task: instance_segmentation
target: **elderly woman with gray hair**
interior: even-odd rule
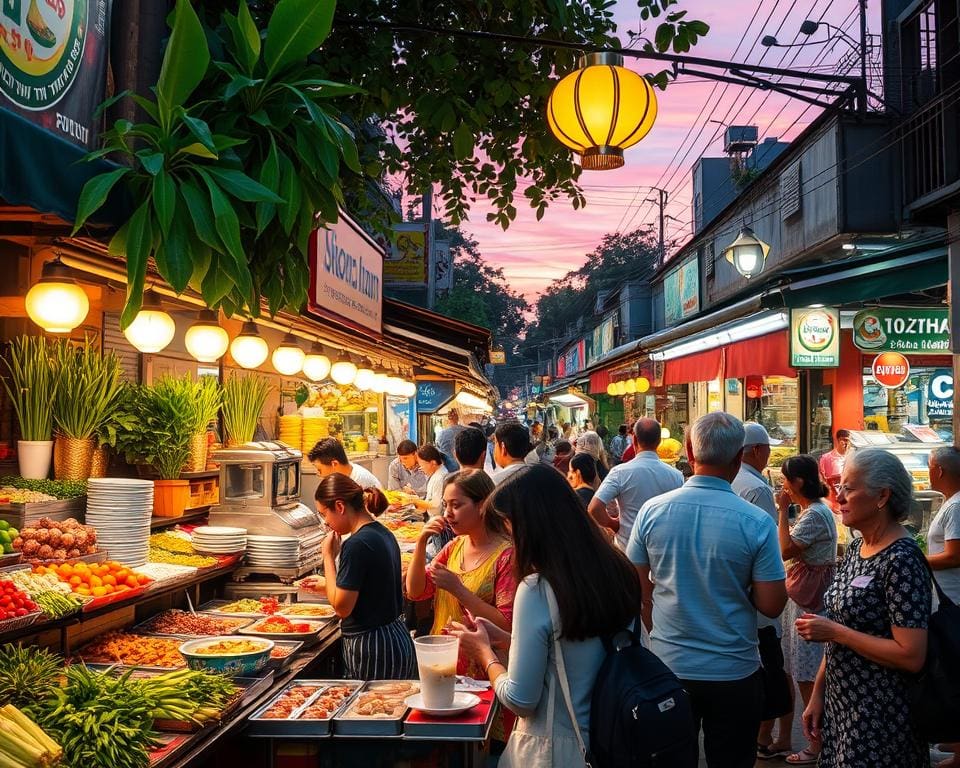
[[[586,453],[590,455],[595,459],[597,466],[597,472],[601,482],[605,479],[609,469],[606,453],[601,439],[597,432],[593,431],[585,431],[579,435],[576,441],[575,448],[575,453]]]
[[[849,545],[834,581],[824,597],[826,616],[807,613],[796,619],[796,629],[804,640],[826,642],[826,652],[815,682],[811,699],[802,716],[807,738],[822,740],[819,768],[919,768],[929,766],[928,746],[912,726],[906,688],[907,676],[921,670],[926,658],[927,628],[931,610],[932,584],[923,555],[901,523],[909,513],[912,495],[912,480],[899,458],[881,449],[871,448],[858,451],[846,462],[837,495],[843,523],[862,534]]]

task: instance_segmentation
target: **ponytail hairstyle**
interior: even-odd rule
[[[502,515],[489,505],[485,503],[496,487],[492,480],[485,471],[476,469],[465,469],[450,474],[445,478],[443,486],[445,490],[448,485],[453,484],[468,498],[481,508],[481,516],[488,534],[505,538],[510,538],[510,532]]]
[[[418,458],[427,461],[431,461],[436,463],[439,465],[443,465],[444,461],[444,455],[432,444],[427,444],[420,447],[417,451]]]
[[[356,512],[362,512],[366,507],[366,495],[362,487],[349,477],[338,472],[334,472],[321,480],[315,494],[315,500],[321,505],[329,509],[333,509],[336,501],[340,501],[347,507]]]
[[[363,497],[366,510],[374,517],[379,517],[389,507],[389,501],[381,489],[374,487],[369,487],[363,490]]]
[[[800,454],[787,458],[783,463],[781,469],[782,474],[792,482],[800,481],[800,494],[809,500],[815,500],[829,495],[829,489],[821,477],[817,460],[809,454]]]

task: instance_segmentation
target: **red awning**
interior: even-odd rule
[[[607,394],[607,388],[611,381],[609,369],[605,369],[591,373],[589,381],[589,394]]]
[[[666,361],[663,379],[664,385],[682,384],[694,382],[710,381],[717,379],[720,373],[722,357],[721,347]]]
[[[737,379],[755,375],[797,377],[796,369],[790,367],[789,338],[788,331],[783,330],[727,345],[724,349],[724,378]]]

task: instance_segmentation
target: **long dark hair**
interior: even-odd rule
[[[485,471],[477,469],[465,469],[447,475],[443,484],[444,490],[448,485],[453,484],[468,498],[476,504],[482,506],[481,513],[487,533],[505,538],[510,538],[510,533],[503,516],[489,505],[483,505],[486,500],[495,489],[493,481]]]
[[[627,627],[639,613],[641,592],[638,574],[626,557],[607,543],[594,520],[583,513],[583,505],[562,474],[545,465],[534,465],[516,474],[499,486],[487,503],[511,522],[514,544],[514,561],[518,579],[536,573],[550,584],[556,594],[564,639],[575,640],[613,634]]]
[[[815,500],[829,495],[829,489],[820,476],[818,461],[810,454],[800,454],[787,458],[783,463],[781,469],[782,474],[792,482],[799,479],[801,484],[799,492],[807,499]]]
[[[317,502],[328,508],[333,508],[337,500],[341,501],[347,506],[358,512],[365,510],[375,517],[379,516],[389,507],[389,502],[381,490],[374,487],[364,489],[349,477],[338,472],[334,472],[321,480],[314,495]]]

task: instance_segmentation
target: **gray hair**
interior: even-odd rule
[[[700,417],[693,425],[690,435],[694,459],[697,463],[712,466],[723,466],[731,464],[743,447],[745,433],[742,422],[732,415],[722,412],[713,412]]]
[[[876,493],[886,489],[891,493],[887,505],[892,518],[898,521],[906,519],[910,512],[913,493],[913,485],[911,476],[898,457],[879,447],[871,447],[858,450],[845,462],[845,468],[854,467],[859,472],[863,484],[870,490]]]
[[[595,460],[600,460],[603,447],[602,442],[598,434],[594,431],[585,431],[578,436],[576,440],[576,451],[582,453],[589,453]]]
[[[937,465],[942,468],[945,474],[954,478],[960,478],[960,450],[952,446],[946,446],[935,449],[931,454]]]

